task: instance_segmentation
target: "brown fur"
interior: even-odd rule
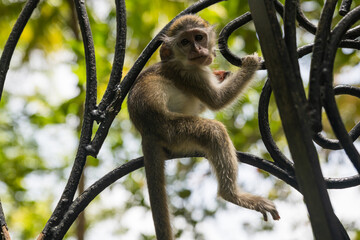
[[[180,32],[182,32],[186,30],[198,27],[203,28],[207,28],[209,27],[209,23],[200,17],[196,15],[188,15],[181,17],[174,21],[174,22],[170,27],[167,32],[167,36],[169,37],[173,37],[174,36]]]
[[[236,151],[223,124],[217,121],[202,118],[197,115],[207,108],[218,110],[233,102],[249,82],[253,75],[260,65],[260,58],[255,55],[248,56],[244,59],[242,68],[238,72],[228,75],[221,83],[207,65],[209,61],[200,62],[187,60],[186,56],[190,51],[207,52],[211,55],[215,44],[215,34],[206,32],[209,30],[200,30],[206,33],[208,38],[206,43],[197,44],[197,48],[186,48],[185,52],[178,46],[178,42],[165,42],[172,52],[173,57],[156,64],[143,71],[139,76],[129,95],[128,102],[128,108],[131,120],[142,135],[142,144],[151,205],[156,232],[157,240],[172,240],[173,236],[171,229],[169,212],[167,208],[167,198],[165,186],[164,163],[166,159],[166,151],[170,150],[173,154],[190,154],[196,152],[204,154],[211,164],[215,172],[219,186],[219,195],[226,200],[240,206],[261,212],[266,220],[268,211],[276,221],[280,218],[274,204],[270,201],[261,197],[241,192],[237,185],[237,160]],[[193,28],[209,28],[208,23],[195,15],[180,17],[169,30],[170,36],[184,33],[191,37]],[[172,41],[180,41],[181,39],[172,38]],[[203,51],[202,47],[206,47],[208,51]],[[212,60],[212,56],[206,56]]]

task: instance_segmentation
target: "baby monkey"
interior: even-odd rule
[[[156,235],[158,240],[169,240],[173,239],[167,202],[164,166],[169,152],[176,154],[183,154],[202,153],[212,165],[218,181],[218,194],[224,199],[237,205],[261,212],[266,222],[268,211],[274,220],[281,219],[275,206],[271,201],[261,197],[242,192],[237,185],[237,179],[238,165],[236,151],[223,124],[217,121],[202,118],[197,115],[206,109],[219,110],[234,101],[249,82],[260,65],[261,59],[256,54],[247,56],[243,60],[241,69],[235,73],[226,74],[220,71],[214,73],[209,67],[215,56],[215,47],[216,35],[213,27],[206,21],[195,15],[186,15],[179,18],[171,25],[163,39],[163,43],[160,49],[161,62],[155,64],[144,70],[138,77],[129,94],[128,101],[128,109],[131,120],[142,136],[142,146],[144,157],[145,169]]]

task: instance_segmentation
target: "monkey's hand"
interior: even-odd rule
[[[255,53],[254,54],[246,56],[242,58],[242,68],[245,68],[249,71],[254,71],[258,70],[261,66],[261,64],[262,58],[257,55],[259,54]]]
[[[269,212],[274,220],[279,220],[280,218],[279,214],[273,202],[267,199],[257,196],[258,199],[255,201],[254,210],[255,210],[263,214],[264,220],[265,221],[267,221],[267,212]]]

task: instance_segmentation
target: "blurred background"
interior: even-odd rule
[[[34,239],[44,227],[63,190],[73,162],[80,132],[85,94],[85,72],[84,51],[72,0],[49,0],[40,2],[22,35],[15,51],[6,80],[0,110],[0,194],[12,239]],[[166,170],[169,199],[173,216],[172,222],[178,239],[217,240],[254,239],[300,240],[313,239],[311,228],[302,196],[288,185],[263,171],[244,164],[239,165],[239,184],[243,190],[273,199],[281,216],[281,221],[264,222],[260,213],[240,208],[217,198],[216,182],[207,161],[201,158],[193,158],[168,161]],[[88,207],[68,233],[66,239],[78,240],[113,239],[142,240],[155,239],[144,172],[141,168],[116,182],[99,195]],[[178,0],[144,0],[140,1],[127,1],[127,40],[124,76],[150,40],[176,15],[196,1]],[[239,101],[221,112],[205,112],[204,117],[217,119],[224,123],[237,149],[271,160],[261,139],[258,127],[257,111],[259,95],[267,76],[265,71],[259,71],[253,85]],[[117,166],[141,155],[140,136],[129,121],[126,103],[113,124],[110,132],[97,158],[89,157],[80,188],[85,188]],[[108,0],[87,0],[87,4],[94,40],[96,54],[99,98],[103,95],[111,72],[116,35],[115,2]],[[348,231],[351,239],[360,239],[360,208],[358,202],[360,195],[359,187],[329,191],[335,212]],[[339,49],[335,63],[335,84],[360,85],[359,52],[349,49]],[[199,14],[220,30],[231,20],[250,10],[246,0],[229,0],[210,7]],[[354,168],[342,151],[327,151],[317,146],[324,176],[330,177],[343,177],[356,174]],[[253,23],[249,23],[233,34],[228,41],[233,53],[242,56],[256,52],[261,53]],[[0,54],[25,1],[18,0],[0,0]],[[360,119],[360,100],[350,96],[338,96],[337,101],[344,122],[349,131]],[[277,109],[272,98],[269,110],[271,131],[280,149],[290,158]],[[305,15],[316,25],[324,2],[319,0],[300,1]],[[307,90],[311,55],[299,59],[304,86]],[[314,36],[299,27],[297,31],[298,47],[313,42]],[[213,68],[234,70],[218,52]],[[324,135],[334,137],[324,114]],[[152,64],[160,60],[157,51],[148,63]],[[334,25],[342,18],[335,12]],[[354,0],[353,6],[358,5],[360,0]]]

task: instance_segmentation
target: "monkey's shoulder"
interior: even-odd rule
[[[161,75],[161,64],[159,63],[155,63],[157,64],[154,64],[146,68],[142,71],[141,72],[137,78],[137,81],[145,78],[152,75]]]

